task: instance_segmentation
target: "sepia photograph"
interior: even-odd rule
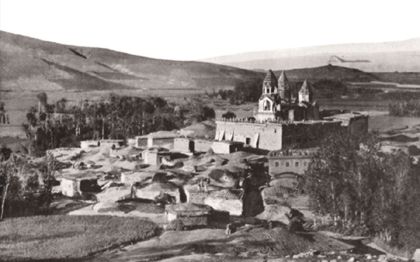
[[[420,262],[420,0],[50,0],[0,0],[0,261],[143,262],[155,261],[170,262]]]

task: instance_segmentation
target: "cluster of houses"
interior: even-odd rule
[[[231,173],[223,169],[217,170],[216,162],[224,160],[217,155],[227,155],[245,151],[264,155],[265,165],[269,179],[268,186],[295,190],[304,177],[313,156],[317,151],[321,135],[341,129],[356,134],[367,133],[368,117],[358,113],[350,113],[334,115],[320,120],[317,104],[313,97],[313,89],[306,80],[295,98],[291,92],[286,75],[282,73],[278,80],[270,70],[263,83],[263,93],[258,104],[258,111],[254,119],[220,119],[216,121],[216,134],[214,139],[195,138],[181,135],[174,131],[161,131],[126,140],[98,140],[82,141],[80,145],[84,151],[99,149],[107,152],[111,158],[134,161],[137,166],[136,170],[126,170],[119,172],[118,182],[124,185],[129,193],[129,197],[154,200],[158,199],[166,201],[166,217],[168,222],[181,219],[184,226],[199,225],[206,226],[212,221],[229,221],[229,215],[239,216],[245,214],[244,199],[244,176]],[[90,175],[83,176],[75,175],[61,178],[61,187],[63,195],[74,197],[80,195],[85,191],[103,189],[109,184],[103,183],[102,187],[98,187],[98,177]],[[194,166],[194,170],[180,174],[179,170],[189,160],[200,155],[205,155],[210,152],[206,165]]]

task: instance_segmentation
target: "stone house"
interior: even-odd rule
[[[81,174],[77,175],[73,175],[65,176],[61,178],[60,185],[61,191],[64,196],[73,197],[78,197],[83,195],[83,193],[91,193],[98,192],[99,188],[97,175],[92,175]]]
[[[136,143],[136,147],[142,148],[147,147],[147,148],[156,147],[163,147],[169,149],[173,149],[174,145],[175,138],[180,137],[178,136],[180,135],[173,131],[160,131],[152,133],[151,133],[147,135],[139,136],[135,137]]]
[[[184,137],[178,137],[174,139],[174,145],[173,150],[179,152],[187,154],[193,153],[195,151],[194,144],[194,140]]]
[[[210,225],[210,219],[212,208],[209,206],[201,204],[187,203],[181,203],[183,204],[166,205],[165,209],[166,219],[168,223],[175,220],[180,220],[185,227],[204,227]]]
[[[213,144],[213,141],[211,140],[199,139],[195,139],[194,142],[194,146],[195,152],[208,152],[211,148]]]
[[[154,165],[158,166],[164,162],[164,159],[169,160],[171,159],[171,152],[164,148],[148,148],[142,152],[142,156],[143,160],[144,163],[150,165]]]
[[[350,134],[357,136],[363,135],[367,133],[368,131],[368,126],[369,116],[367,115],[356,112],[352,112],[350,113],[346,113],[338,114],[323,118],[325,119],[335,121],[340,121],[342,126],[347,129]]]
[[[270,185],[275,186],[280,186],[290,188],[296,188],[299,179],[303,177],[311,161],[313,156],[316,152],[318,148],[309,148],[305,149],[298,149],[278,150],[269,152],[268,157],[268,169],[271,180]]]
[[[243,143],[239,142],[231,141],[213,141],[211,148],[215,154],[229,154],[234,152],[241,151],[243,147]]]
[[[185,203],[181,204],[167,205],[165,209],[166,221],[169,223],[173,221],[177,220],[181,221],[183,226],[187,228],[208,227],[206,226],[216,227],[220,227],[224,228],[230,221],[230,217],[229,213],[225,211],[215,210],[211,207],[204,204]]]

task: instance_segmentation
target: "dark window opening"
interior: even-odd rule
[[[251,138],[247,137],[246,140],[246,145],[250,145],[251,143]]]

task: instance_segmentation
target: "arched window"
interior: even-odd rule
[[[270,109],[271,105],[269,101],[266,100],[264,103],[264,111],[270,111]]]

